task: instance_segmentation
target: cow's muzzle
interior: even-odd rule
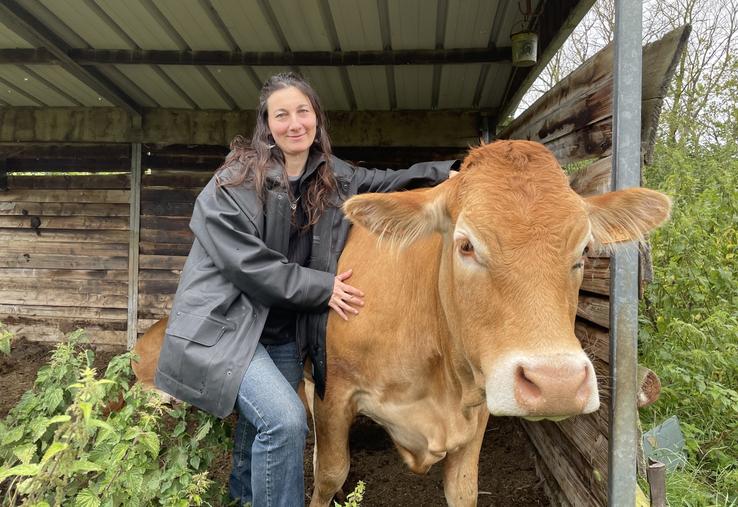
[[[511,357],[495,370],[488,380],[487,387],[488,408],[493,415],[509,415],[526,417],[531,419],[546,418],[559,418],[593,412],[599,408],[599,398],[594,370],[590,360],[584,353],[567,353],[561,354]]]

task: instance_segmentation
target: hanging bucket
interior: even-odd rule
[[[514,66],[527,67],[534,65],[537,60],[537,47],[538,37],[536,33],[532,32],[522,31],[511,35],[512,47],[512,62]]]

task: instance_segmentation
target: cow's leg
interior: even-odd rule
[[[444,462],[444,491],[447,503],[451,507],[465,507],[477,505],[478,487],[478,468],[479,456],[489,416],[486,406],[478,407],[478,427],[473,439],[453,453],[448,454]]]
[[[350,391],[346,389],[341,389],[337,379],[333,379],[331,388],[323,401],[316,396],[313,401],[313,416],[315,433],[314,468],[314,487],[310,507],[322,507],[329,506],[335,494],[342,486],[349,472],[350,460],[348,441],[349,430],[355,416],[355,408],[350,401]]]

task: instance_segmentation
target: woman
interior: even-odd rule
[[[237,136],[222,167],[197,198],[190,225],[195,237],[177,290],[157,370],[157,387],[221,418],[229,415],[235,406],[239,414],[229,489],[232,497],[243,503],[252,502],[255,507],[304,505],[303,452],[307,427],[303,405],[296,393],[306,354],[311,354],[317,393],[321,396],[325,385],[325,330],[329,307],[345,320],[363,305],[363,293],[346,282],[352,272],[333,275],[350,226],[339,209],[344,200],[359,192],[388,191],[434,185],[446,179],[453,162],[418,164],[405,171],[384,171],[355,168],[332,156],[324,117],[316,92],[300,77],[292,73],[274,75],[262,87],[254,132],[249,143]]]

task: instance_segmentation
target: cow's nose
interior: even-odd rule
[[[589,368],[581,361],[572,361],[565,364],[552,365],[548,364],[526,365],[521,365],[517,368],[514,387],[515,397],[521,408],[534,416],[563,416],[574,415],[582,413],[590,396]]]

